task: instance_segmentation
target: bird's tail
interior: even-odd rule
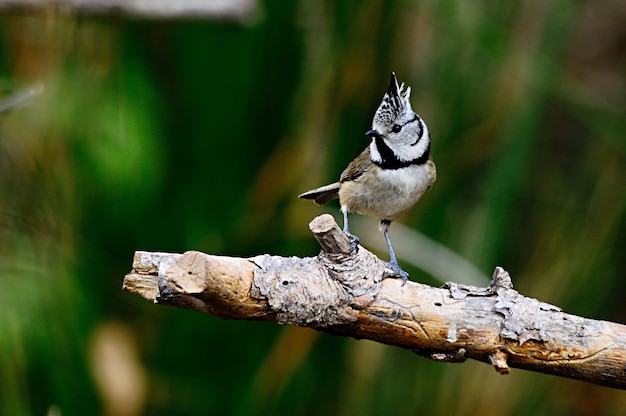
[[[335,183],[324,186],[305,192],[298,196],[299,198],[304,199],[314,200],[317,205],[323,205],[333,200],[338,199],[339,196],[338,193],[340,186],[340,182]]]

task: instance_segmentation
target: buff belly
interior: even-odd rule
[[[343,182],[339,191],[340,204],[350,212],[372,216],[382,220],[394,220],[407,211],[419,200],[426,190],[430,188],[435,179],[435,173],[434,164],[430,161],[426,164],[391,170],[385,170],[378,168],[372,174],[364,175],[356,180]]]

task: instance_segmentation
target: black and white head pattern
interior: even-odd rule
[[[373,121],[373,126],[377,131],[376,127],[392,126],[398,118],[404,113],[409,113],[413,112],[409,99],[410,98],[411,88],[409,87],[404,90],[404,82],[399,86],[395,73],[392,72],[388,89],[384,96],[382,101],[375,114]]]
[[[372,129],[367,134],[373,138],[370,148],[372,161],[379,166],[389,169],[396,169],[414,164],[420,164],[425,163],[429,156],[430,150],[430,140],[428,128],[419,115],[414,112],[409,101],[411,91],[410,87],[404,88],[404,83],[398,84],[395,73],[392,72],[389,87],[373,118]]]

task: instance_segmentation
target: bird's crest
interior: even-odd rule
[[[408,111],[412,111],[411,105],[409,100],[411,91],[411,87],[407,87],[403,92],[404,87],[404,83],[399,85],[395,73],[392,71],[388,90],[385,94],[381,103],[376,112],[373,120],[374,124],[391,125],[402,114]]]

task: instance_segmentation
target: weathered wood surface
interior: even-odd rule
[[[258,320],[305,326],[339,335],[368,339],[408,349],[435,361],[461,362],[469,358],[489,363],[501,374],[509,373],[511,366],[571,378],[626,390],[626,325],[584,318],[562,312],[558,307],[523,296],[514,290],[508,273],[500,267],[496,267],[490,285],[484,288],[448,283],[438,288],[410,281],[403,285],[401,279],[382,278],[389,271],[379,259],[361,246],[353,250],[348,240],[330,215],[322,215],[311,222],[310,227],[323,250],[317,257],[303,258],[263,255],[247,259],[217,256],[191,251],[183,254],[136,252],[132,272],[126,275],[122,288],[156,303],[192,309],[226,319]]]

